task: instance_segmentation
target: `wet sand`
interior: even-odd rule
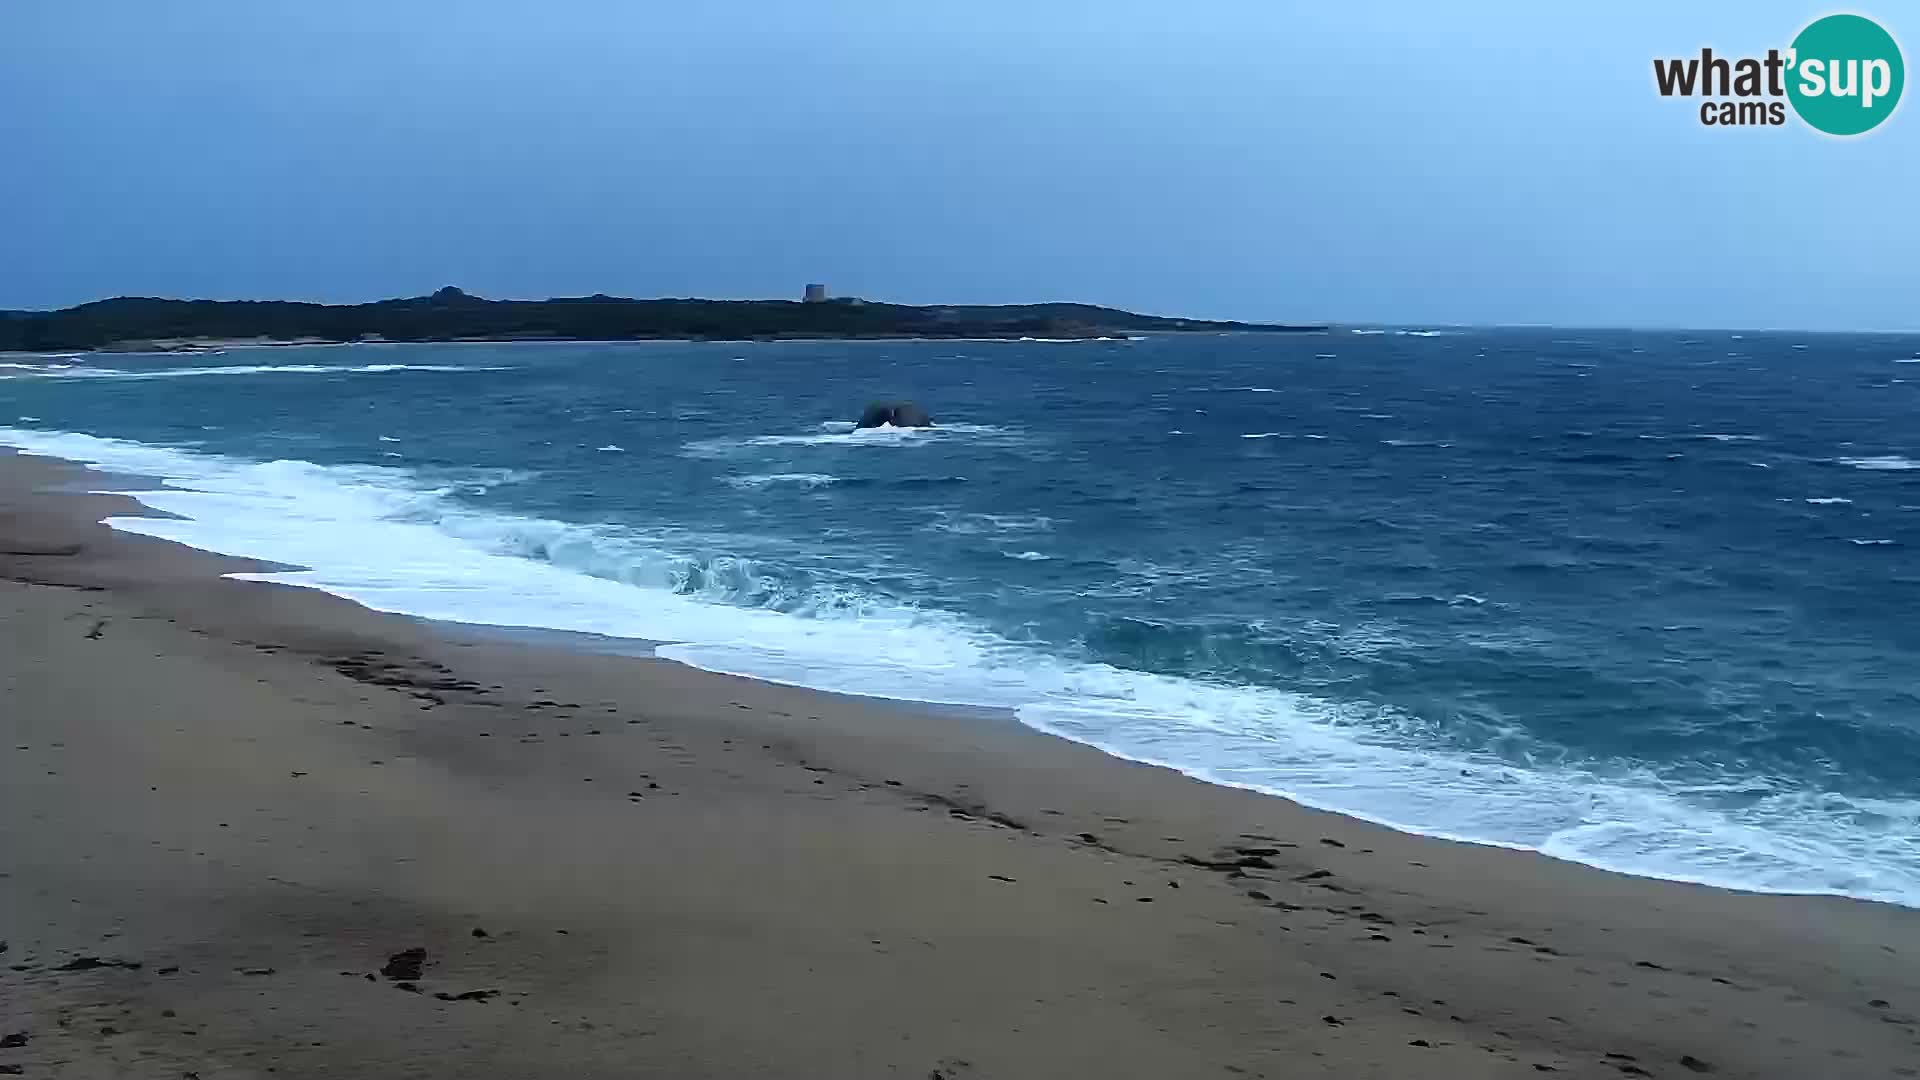
[[[249,564],[105,529],[100,517],[138,511],[127,498],[61,490],[103,479],[59,462],[0,454],[0,1072],[32,1077],[905,1077],[909,1078],[1196,1077],[1920,1077],[1920,911],[1834,898],[1757,896],[1610,874],[1525,853],[1419,838],[1109,757],[996,719],[922,711],[703,673],[672,663],[435,627],[306,590],[219,578]]]

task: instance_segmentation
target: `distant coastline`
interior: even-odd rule
[[[842,299],[813,302],[763,300],[631,299],[600,295],[532,301],[488,300],[448,286],[429,296],[344,305],[272,301],[222,301],[114,298],[54,311],[0,311],[0,351],[199,352],[234,346],[284,346],[365,343],[678,340],[1103,339],[1150,333],[1306,333],[1326,331],[1326,325],[1294,325],[1160,317],[1085,304],[971,305],[909,306]]]

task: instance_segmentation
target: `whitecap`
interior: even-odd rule
[[[600,452],[623,452],[624,448],[614,444],[608,444],[595,448]]]
[[[940,511],[938,520],[927,527],[932,530],[962,535],[976,535],[1000,533],[1023,533],[1052,531],[1054,519],[1043,515],[1000,515],[985,513],[972,513],[958,514]]]
[[[821,424],[817,432],[806,434],[777,434],[697,440],[684,445],[681,452],[694,457],[725,457],[763,447],[808,446],[879,448],[925,447],[958,440],[998,443],[1015,443],[1025,441],[1025,436],[1017,430],[994,425],[950,423],[921,428],[886,425],[861,429],[847,421],[828,421]]]
[[[1005,557],[1022,561],[1050,561],[1053,557],[1037,551],[1028,550],[1017,552],[1001,552]]]
[[[726,482],[733,487],[749,490],[776,485],[792,485],[807,489],[825,487],[838,482],[838,477],[826,474],[810,473],[775,473],[729,477]]]
[[[1892,545],[1896,542],[1891,539],[1873,539],[1851,538],[1850,543],[1861,546],[1879,546]]]
[[[332,365],[288,364],[284,365],[239,365],[204,367],[134,369],[58,366],[35,368],[22,375],[0,375],[0,378],[57,379],[78,381],[126,379],[144,380],[191,377],[243,376],[277,374],[317,375],[324,374],[381,374],[399,372],[423,372],[456,373],[503,370],[497,367],[456,365],[394,364]]]
[[[1863,457],[1845,457],[1837,459],[1838,463],[1858,469],[1870,471],[1904,471],[1920,469],[1920,462],[1898,455],[1882,455]]]
[[[1836,505],[1851,504],[1853,500],[1843,497],[1815,497],[1803,499],[1805,503],[1813,505]]]

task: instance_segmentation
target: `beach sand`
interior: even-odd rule
[[[312,591],[217,577],[249,564],[105,529],[99,518],[138,510],[123,496],[73,493],[107,479],[55,461],[0,456],[0,1068],[28,1077],[791,1077],[1022,1078],[1688,1076],[1827,1078],[1920,1076],[1920,911],[1841,899],[1750,895],[1610,874],[1526,853],[1420,838],[1111,758],[996,717],[915,710],[384,616]]]

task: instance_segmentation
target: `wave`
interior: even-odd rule
[[[755,489],[777,485],[792,485],[807,489],[814,489],[838,483],[839,478],[833,475],[813,473],[780,473],[740,476],[728,478],[727,483],[731,486],[743,489]]]
[[[1683,783],[1629,762],[1517,764],[1489,751],[1436,747],[1416,719],[1361,702],[1327,700],[1282,688],[1159,674],[1049,651],[1001,636],[962,613],[923,607],[873,591],[859,579],[807,574],[740,553],[742,541],[494,513],[461,501],[464,485],[399,468],[245,460],[73,434],[0,429],[0,442],[164,482],[132,496],[171,517],[109,518],[114,528],[301,569],[238,576],[318,588],[384,611],[457,622],[544,628],[665,642],[658,654],[706,669],[856,695],[1005,709],[1037,729],[1219,784],[1279,795],[1413,832],[1527,850],[1621,871],[1753,890],[1842,894],[1920,905],[1920,802],[1858,798],[1766,778],[1740,777],[1741,798],[1723,798],[1730,777]],[[1047,519],[966,515],[948,521],[984,532],[1042,531]],[[1462,595],[1439,601],[1477,606],[1480,598]]]
[[[1840,464],[1867,471],[1907,471],[1920,469],[1920,463],[1905,457],[1894,455],[1863,457],[1843,457],[1836,460]]]
[[[1838,505],[1851,504],[1853,500],[1843,497],[1813,497],[1802,500],[1807,504],[1814,505]]]
[[[969,513],[961,514],[939,511],[935,522],[928,526],[930,530],[963,535],[976,535],[1000,533],[1027,533],[1052,531],[1054,524],[1053,518],[1039,515],[1000,515],[984,513]]]
[[[0,367],[26,371],[21,375],[0,374],[0,378],[79,379],[154,379],[208,376],[233,376],[271,374],[375,374],[405,371],[450,373],[504,370],[498,367],[471,365],[370,364],[362,365],[248,365],[184,368],[123,369],[62,365],[27,365],[7,364]]]
[[[1016,442],[1025,440],[1023,434],[1014,429],[993,425],[962,423],[945,423],[922,428],[886,425],[870,428],[859,428],[849,421],[822,422],[816,431],[802,434],[782,433],[737,437],[723,437],[699,440],[684,444],[683,453],[695,457],[719,457],[734,456],[760,448],[798,446],[878,448],[924,447],[959,440],[994,442]]]

